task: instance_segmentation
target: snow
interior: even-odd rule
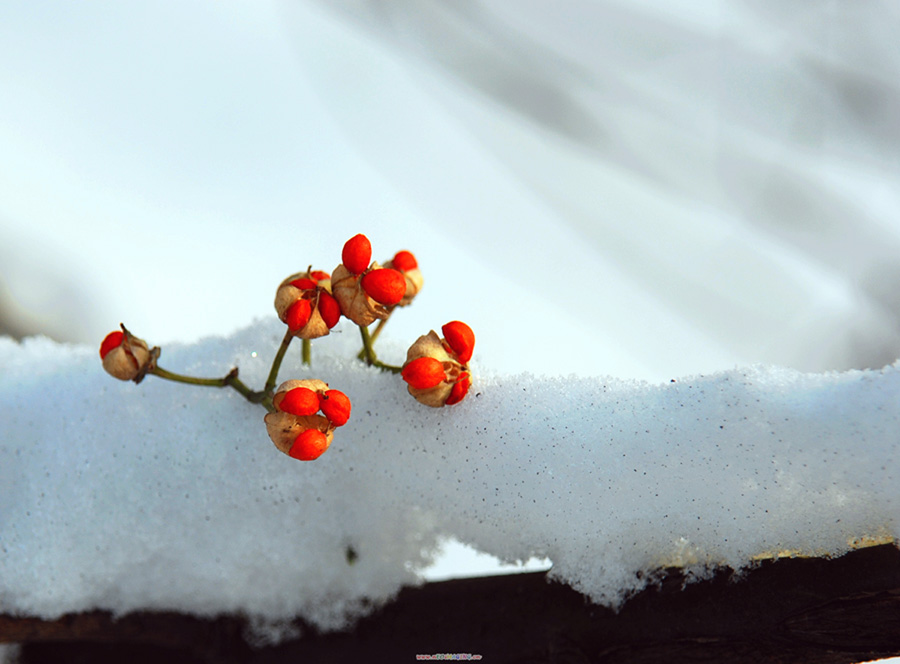
[[[0,560],[0,608],[47,617],[98,607],[121,613],[136,609],[177,609],[206,615],[243,610],[268,626],[299,614],[322,628],[338,628],[417,579],[444,538],[451,537],[510,563],[543,556],[553,561],[551,575],[605,604],[616,606],[663,564],[684,563],[699,579],[712,564],[746,568],[756,555],[784,552],[834,556],[847,551],[854,539],[898,537],[900,490],[894,462],[899,451],[900,363],[875,371],[811,374],[770,367],[754,367],[654,383],[617,379],[495,373],[475,363],[476,382],[468,398],[456,407],[429,410],[409,397],[400,378],[368,368],[353,358],[358,347],[351,328],[314,343],[311,373],[300,367],[298,349],[292,349],[280,378],[318,376],[351,396],[354,413],[321,460],[303,464],[277,452],[264,431],[262,409],[230,391],[179,385],[149,377],[140,385],[115,381],[102,372],[95,348],[37,339],[0,341],[0,471],[3,556]],[[235,364],[248,384],[261,386],[282,333],[281,324],[270,318],[232,335],[163,347],[163,367],[206,377],[223,375]],[[403,347],[386,332],[381,355],[401,359]],[[350,565],[348,547],[358,556]]]

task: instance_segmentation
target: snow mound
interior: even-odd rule
[[[476,382],[464,403],[435,411],[410,399],[400,378],[367,368],[355,360],[356,336],[349,329],[313,344],[313,369],[301,368],[299,348],[292,347],[279,378],[319,377],[351,396],[354,413],[325,456],[309,464],[279,454],[266,435],[262,408],[245,402],[236,392],[174,384],[151,377],[139,385],[115,381],[102,372],[95,348],[60,345],[42,338],[0,342],[0,611],[53,616],[98,607],[120,613],[138,609],[173,609],[205,615],[240,611],[269,624],[299,615],[324,629],[339,628],[418,579],[442,539],[450,536],[509,562],[547,556],[553,563],[551,574],[602,603],[616,606],[664,564],[683,563],[699,575],[712,564],[745,568],[758,553],[786,551],[838,555],[858,536],[898,536],[900,493],[897,460],[900,449],[900,364],[877,370],[814,375],[770,367],[755,367],[655,384],[622,380],[487,374],[475,367]],[[249,386],[261,386],[282,333],[281,324],[265,322],[231,336],[163,349],[161,366],[184,373],[219,377],[236,365]],[[380,351],[385,360],[400,360],[404,349],[386,344]]]

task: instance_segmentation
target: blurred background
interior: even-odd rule
[[[361,0],[163,1],[148,4],[11,0],[0,4],[0,305],[3,332],[17,336],[36,334],[94,345],[121,321],[154,344],[231,332],[273,312],[271,300],[281,278],[309,266],[333,270],[345,240],[359,231],[368,234],[380,261],[404,247],[417,253],[427,284],[415,307],[392,320],[390,334],[404,342],[453,318],[465,318],[477,332],[477,360],[485,371],[627,376],[655,381],[752,363],[775,363],[809,371],[883,366],[900,357],[900,7],[891,1],[668,0],[442,0],[379,2]]]
[[[476,362],[481,371],[612,376],[658,381],[754,363],[779,364],[810,372],[884,366],[900,356],[900,6],[892,1],[670,0],[396,0],[173,0],[144,3],[5,0],[0,9],[0,333],[97,345],[120,321],[154,345],[228,333],[272,315],[275,287],[286,276],[309,266],[331,271],[347,238],[364,231],[382,262],[402,248],[416,252],[427,282],[414,307],[395,317],[384,335],[405,343],[455,317],[468,321],[477,334]],[[472,556],[440,561],[433,578],[494,564]]]

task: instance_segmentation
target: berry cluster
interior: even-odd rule
[[[407,360],[402,369],[401,375],[408,384],[408,390],[420,403],[435,407],[456,404],[464,398],[471,384],[471,379],[467,364],[471,358],[474,346],[474,334],[469,326],[459,321],[452,321],[441,327],[445,338],[439,338],[434,331],[420,337],[407,352]]]
[[[289,276],[277,287],[274,305],[279,318],[288,328],[277,352],[264,388],[258,391],[251,390],[238,377],[237,367],[222,378],[196,378],[167,371],[157,364],[161,351],[133,335],[122,324],[121,331],[113,331],[101,342],[100,353],[104,369],[114,377],[139,383],[147,374],[189,384],[233,388],[251,402],[263,405],[268,411],[265,421],[269,436],[279,450],[296,459],[313,461],[326,451],[331,443],[335,429],[348,423],[352,404],[345,394],[319,379],[289,380],[275,387],[280,366],[293,338],[302,339],[302,363],[310,365],[310,340],[328,335],[343,316],[359,327],[363,346],[357,357],[368,364],[400,375],[407,384],[408,392],[419,402],[432,407],[457,404],[465,398],[472,381],[468,365],[473,353],[475,338],[471,327],[460,321],[452,321],[442,326],[443,339],[432,331],[416,340],[408,350],[406,361],[401,367],[379,361],[373,345],[395,308],[409,305],[421,290],[424,280],[414,254],[403,249],[382,266],[372,260],[371,243],[365,235],[358,234],[344,244],[340,263],[331,274],[309,267],[306,271]],[[367,329],[374,321],[380,321],[372,333]]]
[[[278,449],[292,457],[303,461],[314,460],[327,450],[332,441],[335,428],[345,425],[350,418],[351,404],[349,398],[342,392],[330,389],[323,381],[315,379],[285,381],[279,386],[273,396],[274,411],[265,415],[265,421],[270,438]]]

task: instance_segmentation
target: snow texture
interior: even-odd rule
[[[102,372],[95,348],[57,344],[46,339],[0,340],[0,611],[49,617],[96,607],[122,612],[138,609],[175,609],[205,615],[241,611],[268,625],[299,615],[324,628],[339,628],[418,579],[442,538],[450,536],[509,562],[547,556],[553,563],[551,575],[605,604],[617,605],[665,564],[682,563],[697,577],[716,564],[745,569],[758,554],[789,551],[823,555],[844,553],[855,538],[898,536],[900,487],[897,475],[900,363],[877,370],[810,375],[773,367],[754,367],[654,384],[618,379],[489,374],[475,366],[476,382],[466,401],[453,408],[431,410],[410,399],[399,377],[367,368],[354,359],[357,336],[348,329],[314,343],[311,372],[299,366],[299,349],[292,347],[279,378],[315,376],[346,392],[353,401],[353,415],[322,459],[303,464],[279,453],[266,436],[261,407],[245,402],[236,392],[174,384],[151,377],[139,385],[117,382]],[[218,376],[236,365],[249,386],[261,386],[283,331],[277,322],[260,322],[232,336],[163,348],[162,367],[195,375]],[[404,348],[385,338],[381,352],[386,361],[401,359]],[[359,557],[348,563],[348,548]]]

